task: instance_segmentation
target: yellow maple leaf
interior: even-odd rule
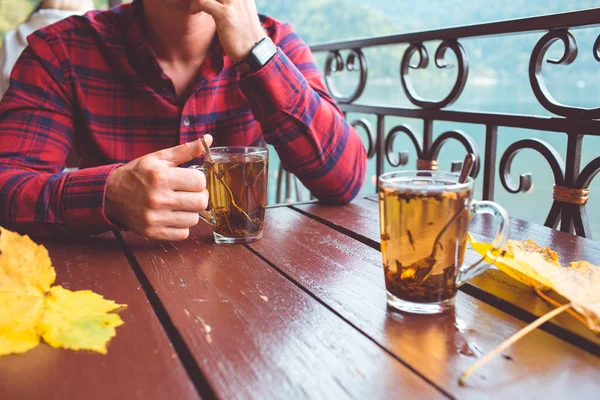
[[[49,290],[56,276],[46,249],[34,243],[29,237],[16,234],[0,227],[0,355],[25,352],[37,346],[40,340],[37,331],[37,325],[43,311],[45,293]]]
[[[88,290],[73,292],[58,286],[54,286],[46,298],[44,312],[39,326],[41,335],[46,343],[56,348],[61,347],[74,350],[92,350],[106,355],[106,345],[109,340],[116,335],[115,327],[122,325],[123,321],[118,314],[108,314],[124,306],[118,304]]]
[[[530,240],[522,241],[509,240],[501,251],[489,257],[488,261],[510,276],[526,284],[538,289],[552,290],[568,300],[572,306],[585,320],[589,328],[596,333],[600,335],[600,268],[585,261],[572,262],[569,267],[565,267],[560,264],[557,253],[548,248],[545,248]],[[489,254],[492,245],[478,242],[470,235],[469,240],[474,250],[483,255]]]
[[[50,346],[81,350],[86,349],[106,354],[106,344],[116,333],[114,328],[124,323],[118,315],[109,313],[123,307],[90,291],[71,292],[59,286],[51,287],[55,280],[56,274],[46,249],[32,241],[29,237],[17,234],[0,227],[0,356],[13,353],[23,353],[37,346],[40,342],[40,335]]]
[[[509,239],[502,250],[490,255],[492,251],[492,244],[478,242],[469,234],[468,239],[473,249],[482,255],[488,255],[486,261],[493,264],[509,276],[528,285],[542,289],[546,289],[551,288],[552,284],[546,271],[547,265],[554,265],[558,262],[554,255],[550,255],[533,241],[528,241],[520,242]]]
[[[43,311],[44,299],[43,295],[35,296],[21,295],[13,293],[0,293],[0,355],[15,353],[23,353],[37,346],[40,340],[36,327]]]
[[[0,227],[0,293],[6,292],[10,292],[22,294],[43,295],[48,291],[55,280],[56,274],[46,249],[42,246],[38,245],[27,236],[23,236]]]
[[[600,335],[600,267],[594,265],[586,261],[578,261],[570,264],[569,268],[556,268],[550,271],[552,281],[556,292],[571,301],[573,307],[586,321],[591,330]]]

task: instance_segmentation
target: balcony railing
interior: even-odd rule
[[[313,53],[327,53],[324,69],[325,82],[345,113],[361,113],[376,116],[375,130],[365,119],[351,121],[352,125],[366,131],[368,156],[375,159],[377,176],[384,172],[385,162],[395,168],[408,164],[408,152],[393,153],[394,140],[405,134],[415,147],[418,158],[416,162],[416,169],[438,169],[437,159],[441,148],[449,141],[458,141],[469,152],[474,154],[478,160],[471,176],[483,175],[483,199],[493,200],[496,192],[495,179],[499,172],[502,186],[510,193],[520,193],[532,189],[532,173],[522,174],[516,180],[511,173],[511,165],[516,154],[523,149],[531,149],[541,154],[548,163],[554,177],[553,201],[544,225],[590,238],[591,232],[586,211],[590,183],[600,171],[600,157],[581,167],[582,142],[585,135],[600,136],[600,108],[587,109],[563,105],[551,95],[542,76],[542,68],[548,48],[555,42],[563,42],[563,55],[559,60],[547,59],[548,63],[564,65],[571,64],[577,56],[578,48],[572,29],[600,25],[600,9],[589,10],[460,27],[316,45],[312,46]],[[539,31],[540,38],[531,53],[528,70],[530,86],[539,104],[554,115],[550,117],[541,116],[462,111],[451,111],[444,109],[459,99],[468,80],[469,70],[468,55],[461,43],[464,38],[485,37]],[[358,103],[368,82],[368,65],[364,49],[399,44],[408,45],[401,60],[399,84],[414,107],[385,107]],[[435,63],[438,68],[446,68],[445,53],[454,52],[457,71],[456,80],[450,92],[440,102],[421,98],[411,82],[410,70],[426,68],[429,58],[425,42],[441,41],[435,54]],[[498,127],[510,127],[549,132],[568,136],[566,154],[562,154],[547,142],[537,139],[516,140],[500,156],[500,162],[497,168]],[[451,130],[433,138],[433,121],[444,121],[473,124],[485,127],[485,142],[482,156],[474,139],[463,131]],[[335,86],[333,76],[344,71],[358,72],[360,79],[352,92],[343,96]],[[421,120],[424,125],[421,138],[409,125],[403,124],[386,131],[385,119],[389,116],[404,117]],[[286,181],[288,196],[291,181],[281,170],[278,185],[278,201],[283,200],[282,187]],[[591,49],[596,60],[600,62],[600,35]],[[450,167],[455,171],[461,169],[460,161]]]

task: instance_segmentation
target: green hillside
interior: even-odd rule
[[[392,0],[311,0],[300,2],[293,2],[286,0],[257,0],[260,11],[292,23],[299,34],[310,44],[356,38],[408,32],[534,16],[591,8],[600,6],[600,0],[516,0],[509,2],[482,0],[422,0],[418,1]],[[541,33],[524,35],[510,35],[498,38],[468,39],[460,40],[468,52],[472,74],[483,78],[515,83],[515,73],[522,75],[526,73],[531,52]],[[596,28],[573,31],[580,45],[580,55],[574,67],[570,67],[570,73],[563,74],[565,68],[560,67],[547,68],[548,74],[556,80],[563,80],[572,86],[581,80],[596,81],[600,78],[600,71],[593,60],[591,48],[599,32]],[[368,55],[371,77],[389,78],[396,77],[400,58],[405,47],[397,46],[380,49]],[[427,43],[432,58],[438,43]],[[559,44],[552,48],[553,54],[560,54]]]
[[[328,40],[366,36],[390,34],[395,31],[396,25],[384,12],[380,11],[364,2],[365,5],[355,4],[347,0],[305,0],[301,2],[294,2],[287,0],[256,0],[259,11],[285,21],[291,22],[306,42],[311,44]]]
[[[446,0],[442,1],[432,0],[409,1],[405,0],[374,0],[366,2],[373,8],[382,11],[397,23],[405,31],[429,29],[449,26],[470,24],[534,16],[592,8],[600,6],[600,0],[513,0],[509,2],[503,1],[477,0],[472,1],[464,0]],[[363,5],[366,1],[349,0],[354,3]]]

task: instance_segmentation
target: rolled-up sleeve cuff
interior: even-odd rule
[[[94,234],[100,233],[111,230],[119,230],[120,227],[111,222],[105,215],[104,209],[108,178],[111,173],[123,164],[108,165],[74,171],[67,174],[62,191],[62,218],[70,229],[87,233]]]

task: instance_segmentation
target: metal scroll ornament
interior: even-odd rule
[[[343,104],[348,104],[353,102],[361,96],[366,86],[368,75],[368,68],[367,61],[363,53],[360,49],[351,49],[345,63],[339,51],[333,51],[328,54],[325,67],[325,83],[329,91],[336,101]],[[358,85],[352,94],[345,96],[339,92],[335,86],[332,74],[335,72],[342,72],[344,69],[351,72],[358,71],[360,76]]]
[[[370,159],[374,157],[376,152],[375,141],[376,143],[376,137],[372,126],[368,120],[364,119],[359,119],[361,120],[356,120],[351,123],[351,126],[355,128],[362,128],[365,132],[367,136],[368,145],[367,150],[367,157]]]
[[[409,74],[410,69],[426,69],[430,60],[425,46],[421,43],[411,44],[404,53],[401,63],[400,72],[401,83],[406,94],[410,101],[415,105],[422,108],[431,109],[441,109],[453,103],[458,99],[462,92],[466,83],[469,69],[467,55],[463,47],[455,40],[445,40],[438,47],[435,54],[435,63],[438,68],[451,68],[455,65],[445,62],[445,55],[448,50],[452,51],[456,56],[458,72],[455,83],[450,93],[442,101],[433,101],[424,99],[420,97],[414,88],[411,80]],[[418,54],[418,62],[414,65],[410,63],[411,59],[415,54]]]
[[[422,142],[408,125],[403,124],[393,128],[388,134],[385,143],[386,157],[391,166],[396,167],[403,166],[408,163],[408,151],[402,151],[397,154],[394,153],[393,148],[394,142],[396,138],[403,135],[408,137],[411,141],[417,153],[417,163],[428,164],[437,168],[437,159],[442,148],[446,143],[452,140],[458,141],[465,149],[467,153],[472,153],[475,157],[475,162],[471,174],[473,178],[477,177],[480,170],[481,161],[478,147],[474,140],[467,134],[458,130],[448,131],[441,134],[431,145],[429,149],[423,149]],[[451,171],[456,172],[460,171],[462,167],[462,161],[453,161],[451,167]]]
[[[387,160],[391,166],[396,167],[403,166],[408,163],[408,151],[400,151],[397,156],[394,154],[393,147],[394,142],[398,136],[406,134],[413,144],[417,154],[418,160],[423,158],[421,141],[410,127],[406,123],[393,128],[388,134],[385,142],[386,156]]]
[[[558,186],[564,186],[565,164],[562,158],[555,148],[545,141],[537,139],[526,139],[511,144],[504,153],[500,161],[500,177],[503,187],[510,193],[514,194],[527,192],[533,188],[533,180],[531,172],[519,175],[519,184],[515,185],[511,172],[512,164],[514,159],[519,152],[525,149],[530,149],[535,151],[542,155],[548,163],[554,176],[554,184]],[[545,225],[554,227],[558,226],[559,219],[561,214],[561,204],[555,200],[549,213],[546,220]]]
[[[598,36],[593,46],[593,55],[596,61],[600,62],[600,36]]]
[[[595,119],[600,118],[600,108],[587,109],[567,106],[562,104],[553,97],[546,86],[542,74],[542,67],[545,55],[552,44],[558,41],[562,41],[564,48],[564,52],[561,58],[557,60],[548,59],[547,62],[551,64],[562,65],[570,65],[576,58],[578,54],[578,48],[576,40],[572,34],[566,29],[557,29],[549,32],[542,37],[536,45],[532,53],[529,65],[529,78],[532,89],[537,99],[542,106],[554,114],[570,118],[589,119]],[[593,48],[593,53],[596,60],[600,62],[600,37],[596,39]]]
[[[542,155],[547,161],[554,175],[555,185],[564,185],[564,176],[565,164],[557,150],[548,143],[542,140],[536,139],[526,139],[511,144],[504,153],[500,161],[501,181],[504,188],[510,193],[515,194],[529,191],[532,187],[533,181],[531,173],[521,174],[519,178],[519,182],[516,187],[511,172],[512,162],[517,154],[524,149],[530,149],[535,151]]]
[[[533,186],[532,173],[520,174],[518,185],[515,185],[511,172],[512,163],[516,155],[523,149],[531,149],[542,155],[547,161],[554,176],[554,189],[552,206],[545,222],[546,226],[557,228],[560,222],[562,231],[571,231],[571,225],[578,236],[591,238],[591,231],[587,217],[586,206],[589,196],[589,187],[592,181],[600,172],[600,156],[593,160],[582,169],[575,182],[570,185],[565,179],[565,163],[557,150],[545,141],[537,139],[526,139],[514,143],[507,148],[500,161],[500,176],[503,187],[510,193],[521,193],[531,190]]]
[[[470,174],[471,178],[476,178],[478,175],[480,170],[481,160],[479,149],[472,137],[459,130],[454,130],[445,132],[438,136],[434,142],[432,143],[428,158],[435,160],[437,160],[440,151],[444,145],[446,143],[452,140],[458,141],[465,148],[466,152],[474,155],[475,159],[472,170]],[[451,167],[451,172],[459,172],[462,168],[463,161],[453,161]]]

